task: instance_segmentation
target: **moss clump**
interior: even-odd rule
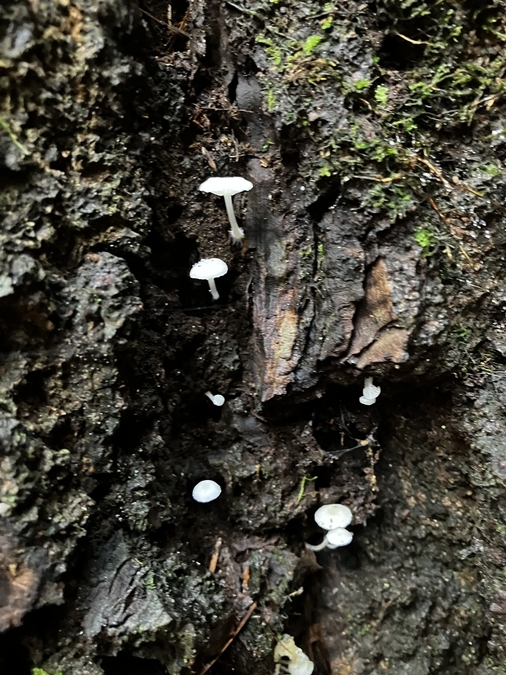
[[[401,237],[420,283],[435,287],[441,308],[430,317],[434,333],[422,333],[418,344],[424,347],[439,342],[448,346],[447,368],[461,359],[466,363],[473,348],[452,333],[452,324],[481,292],[485,298],[493,284],[490,280],[502,266],[497,246],[504,243],[501,208],[506,196],[504,158],[506,143],[503,102],[506,85],[506,14],[492,1],[472,6],[449,0],[437,0],[418,3],[378,0],[376,13],[363,3],[327,6],[313,1],[283,0],[284,12],[268,10],[255,0],[248,0],[257,13],[255,61],[273,129],[267,135],[279,138],[281,163],[269,165],[279,177],[304,181],[304,201],[315,207],[316,223],[334,203],[337,223],[356,219],[359,241],[369,256],[377,250],[389,253]],[[299,251],[302,281],[318,280],[321,257],[315,247]]]
[[[423,254],[426,257],[431,255],[432,250],[434,242],[434,232],[426,228],[419,228],[415,233],[414,237],[419,246],[422,248]]]

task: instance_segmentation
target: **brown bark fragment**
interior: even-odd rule
[[[404,329],[390,328],[381,333],[377,341],[372,344],[356,361],[356,366],[362,369],[371,364],[384,362],[388,361],[396,363],[400,363],[407,359],[408,355],[405,349],[409,336],[409,331]]]
[[[0,632],[20,625],[25,614],[32,609],[37,599],[41,594],[41,584],[42,576],[46,568],[46,552],[34,549],[30,549],[24,556],[19,553],[20,543],[14,535],[4,532],[0,537]],[[57,597],[53,595],[52,600],[57,602]]]
[[[378,257],[366,278],[365,287],[365,298],[357,312],[356,324],[351,346],[346,359],[358,354],[374,340],[380,330],[396,317],[392,307],[391,286],[389,282],[387,269],[383,259]]]

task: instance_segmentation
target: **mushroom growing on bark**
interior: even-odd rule
[[[192,496],[194,500],[200,503],[207,503],[216,499],[220,496],[222,490],[219,484],[212,480],[207,479],[196,484],[192,492]]]
[[[381,392],[381,388],[373,385],[373,378],[372,377],[368,378],[365,378],[363,393],[359,400],[363,405],[373,405]]]
[[[340,547],[349,545],[353,538],[353,534],[344,528],[335,528],[328,531],[324,537],[323,541],[319,545],[314,545],[307,543],[305,545],[306,549],[314,551],[319,551],[326,548],[333,549]]]
[[[351,522],[353,517],[350,509],[346,506],[342,504],[329,504],[321,507],[315,512],[314,517],[315,521],[320,528],[327,530],[331,530],[335,528],[346,528]]]
[[[244,238],[244,231],[238,225],[233,207],[232,196],[243,191],[248,191],[253,188],[253,184],[242,177],[213,177],[208,179],[198,187],[200,191],[213,194],[224,197],[227,213],[231,227],[230,233],[233,241],[238,242]]]
[[[326,548],[333,549],[350,544],[353,538],[353,534],[345,529],[351,522],[353,516],[351,510],[343,504],[329,504],[321,507],[316,511],[314,516],[316,524],[323,529],[328,530],[320,544],[314,545],[306,543],[305,546],[308,550],[319,551]]]
[[[209,284],[211,294],[214,300],[218,300],[220,296],[216,288],[215,279],[226,274],[228,270],[227,264],[222,260],[218,258],[210,258],[208,259],[203,259],[193,265],[189,273],[191,278],[203,280],[207,280]]]
[[[214,395],[209,391],[204,394],[212,401],[213,405],[220,407],[224,405],[225,399],[222,395],[218,394]]]

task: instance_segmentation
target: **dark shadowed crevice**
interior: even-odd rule
[[[120,652],[117,656],[104,658],[101,663],[105,675],[165,675],[166,671],[162,664],[157,660],[153,659],[141,658],[136,657],[127,652]]]
[[[325,186],[325,191],[319,196],[317,200],[308,207],[308,212],[316,223],[319,223],[331,206],[335,204],[339,198],[341,193],[341,187],[338,179],[335,179]]]
[[[29,648],[21,643],[23,629],[10,629],[0,636],[0,672],[4,675],[31,675],[31,662]]]
[[[378,52],[380,63],[382,67],[401,71],[413,66],[422,59],[424,52],[425,46],[414,44],[405,38],[395,34],[386,34]]]

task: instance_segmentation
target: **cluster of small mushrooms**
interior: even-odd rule
[[[323,529],[327,531],[320,545],[305,544],[307,548],[316,551],[326,548],[332,549],[350,544],[353,537],[352,533],[345,529],[351,522],[352,514],[348,507],[340,504],[329,504],[318,509],[315,514],[315,521]],[[224,197],[227,214],[231,228],[230,233],[233,242],[240,242],[244,237],[244,231],[238,225],[233,206],[232,197],[240,192],[252,190],[253,186],[251,182],[241,177],[211,177],[199,186],[199,191]],[[207,258],[199,261],[193,265],[189,274],[192,279],[207,280],[213,300],[218,300],[220,296],[216,286],[216,279],[225,275],[228,270],[227,264],[219,258]],[[211,480],[203,480],[196,484],[192,492],[193,499],[201,503],[207,503],[218,498],[222,490],[219,484]],[[359,400],[364,405],[369,406],[374,404],[381,391],[380,387],[373,386],[373,378],[367,377],[365,381],[362,395]],[[215,406],[224,406],[225,398],[220,394],[213,395],[209,390],[205,394]]]
[[[336,548],[349,545],[354,535],[346,529],[351,523],[353,516],[349,508],[342,504],[328,504],[318,508],[314,515],[316,524],[325,532],[322,542],[316,545],[305,543],[306,548],[313,551]],[[233,206],[232,197],[240,192],[252,190],[254,184],[241,177],[211,177],[199,186],[200,191],[224,197],[227,214],[231,228],[230,233],[233,242],[240,242],[244,237],[244,231],[238,225]],[[304,653],[295,644],[291,636],[285,635],[276,648],[275,654],[276,672],[294,675],[310,675],[313,671],[313,664]],[[189,273],[191,278],[208,281],[212,300],[218,300],[220,296],[216,286],[216,279],[225,275],[228,270],[227,264],[219,258],[207,258],[199,261],[193,265]],[[193,500],[202,503],[208,503],[218,498],[222,491],[221,485],[212,480],[205,479],[196,484],[192,492]],[[369,377],[365,379],[362,395],[359,400],[361,404],[368,406],[373,405],[381,392],[381,388],[373,385],[373,378]],[[223,406],[225,402],[224,396],[207,391],[205,394],[215,406]]]
[[[314,513],[314,518],[317,525],[327,531],[322,541],[319,545],[304,544],[308,550],[319,551],[325,548],[333,549],[350,544],[354,535],[345,528],[351,523],[353,517],[351,511],[347,506],[340,504],[329,504],[321,507]]]
[[[210,193],[224,197],[227,214],[231,228],[230,233],[233,242],[240,242],[244,237],[244,231],[238,225],[233,206],[232,197],[240,192],[252,190],[253,186],[251,182],[241,177],[211,177],[199,186],[199,190],[206,193]],[[215,279],[224,276],[228,271],[228,265],[219,258],[207,258],[199,261],[192,266],[189,274],[192,279],[207,280],[213,300],[218,300],[220,296],[216,286]],[[202,480],[193,488],[192,495],[193,499],[200,503],[208,503],[218,498],[222,491],[221,486],[213,480]],[[220,394],[213,395],[209,390],[205,394],[215,406],[222,407],[225,402],[224,396]]]
[[[233,196],[241,192],[250,190],[254,187],[252,183],[241,177],[213,177],[208,179],[200,185],[199,190],[203,192],[210,193],[224,197],[227,213],[231,227],[230,234],[233,242],[240,242],[244,237],[244,231],[238,225],[235,214],[232,199]],[[216,286],[215,279],[224,276],[228,270],[227,264],[219,258],[203,259],[193,265],[190,271],[190,277],[194,279],[207,280],[209,284],[210,290],[213,300],[219,300],[219,294]]]

